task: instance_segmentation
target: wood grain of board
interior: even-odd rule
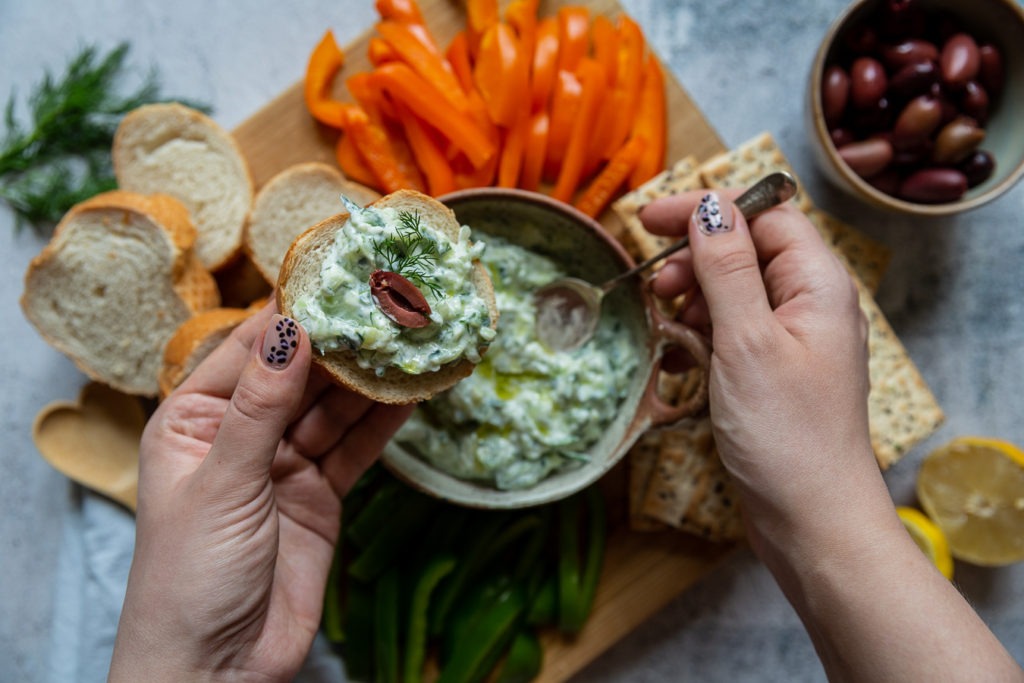
[[[563,682],[717,566],[733,550],[733,546],[710,544],[678,532],[640,533],[630,531],[625,524],[625,480],[622,466],[612,471],[603,483],[610,502],[611,526],[604,568],[591,618],[577,638],[568,639],[551,632],[543,635],[545,660],[538,682],[547,683]],[[291,164],[316,160],[334,164],[334,148],[338,134],[317,124],[305,110],[301,82],[297,82],[244,122],[233,133],[247,159],[257,187]],[[670,71],[665,70],[669,124],[668,163],[693,153],[701,161],[725,149],[720,139]],[[445,45],[465,23],[461,7],[450,0],[419,0],[428,25],[441,45]],[[371,30],[345,47],[346,65],[336,85],[335,96],[350,100],[341,84],[346,75],[369,69],[366,50]],[[594,13],[614,17],[623,11],[616,0],[593,0],[586,3]],[[541,16],[553,15],[567,0],[548,0],[541,3]],[[614,231],[615,215],[609,210],[600,220]]]

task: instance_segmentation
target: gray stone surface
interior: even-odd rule
[[[623,2],[728,146],[737,144],[765,129],[774,133],[818,204],[892,247],[896,254],[878,300],[949,415],[943,428],[885,475],[896,502],[911,503],[917,465],[930,448],[962,433],[992,435],[1024,444],[1020,396],[1024,381],[1024,185],[993,204],[961,217],[927,222],[902,219],[867,209],[827,187],[812,165],[803,124],[802,102],[807,73],[820,36],[844,4],[841,0],[725,0],[714,2],[627,0]],[[0,0],[0,98],[15,90],[22,96],[46,68],[59,71],[77,46],[95,42],[108,47],[125,38],[133,43],[131,58],[141,72],[151,65],[160,67],[166,92],[210,102],[221,124],[233,128],[301,76],[309,49],[328,26],[343,44],[375,19],[371,0],[211,2]],[[17,304],[24,267],[44,243],[30,232],[15,233],[11,214],[0,208],[0,330],[6,346],[0,425],[6,438],[0,457],[0,680],[45,681],[53,669],[54,641],[67,625],[54,623],[62,593],[56,582],[57,557],[74,537],[80,494],[38,457],[30,438],[32,419],[46,402],[74,397],[84,380],[69,361],[43,343],[21,314]],[[819,681],[825,677],[801,624],[766,571],[749,553],[741,552],[578,675],[577,681]],[[984,569],[957,564],[958,584],[1018,660],[1024,661],[1024,567]]]

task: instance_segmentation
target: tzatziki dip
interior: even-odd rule
[[[473,373],[448,391],[420,405],[396,436],[397,441],[440,469],[458,478],[486,482],[504,490],[530,488],[553,472],[586,463],[588,449],[606,431],[626,395],[639,362],[626,325],[606,310],[594,338],[576,350],[557,352],[549,350],[536,338],[534,290],[567,274],[551,259],[490,235],[481,260],[491,273],[500,315],[497,338]]]
[[[470,229],[463,225],[454,241],[417,211],[359,206],[344,199],[350,217],[345,227],[339,230],[320,271],[320,289],[295,301],[292,315],[308,331],[313,347],[323,353],[340,350],[354,350],[359,366],[381,375],[391,366],[410,374],[434,372],[446,364],[465,359],[477,364],[481,359],[480,349],[487,347],[494,337],[488,306],[473,284],[472,271],[484,248],[483,242],[470,243]],[[399,325],[381,311],[371,292],[370,277],[378,269],[398,273],[416,286],[430,304],[429,324],[416,328]]]

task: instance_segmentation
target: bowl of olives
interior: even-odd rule
[[[1024,174],[1024,127],[1020,123],[1024,102],[1024,7],[1016,0],[975,0],[969,4],[952,0],[856,0],[832,23],[812,65],[808,89],[809,128],[816,157],[827,178],[842,189],[879,207],[915,215],[932,216],[955,214],[981,205],[1008,191]]]

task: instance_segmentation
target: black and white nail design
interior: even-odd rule
[[[264,337],[262,353],[264,362],[271,367],[279,369],[287,366],[291,359],[297,347],[299,334],[296,321],[276,313],[271,319]]]
[[[717,194],[710,191],[702,197],[695,213],[698,227],[704,234],[711,235],[731,230],[732,224],[723,214]]]

